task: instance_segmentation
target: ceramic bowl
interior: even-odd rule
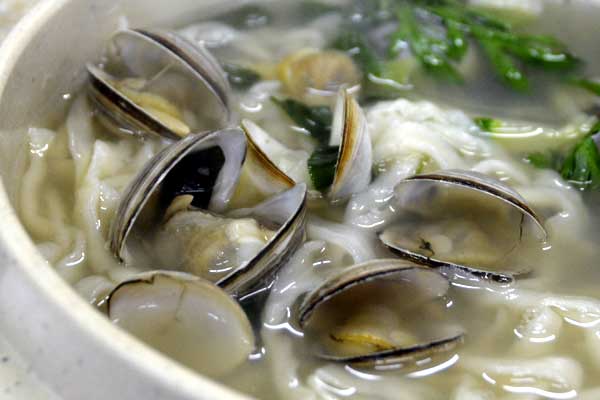
[[[141,343],[113,325],[78,296],[74,290],[60,278],[39,253],[18,219],[11,204],[18,187],[18,167],[26,150],[26,133],[29,126],[54,126],[63,117],[68,105],[68,95],[80,89],[87,77],[84,67],[87,62],[97,59],[110,35],[127,19],[132,26],[167,26],[178,25],[225,11],[239,0],[44,0],[15,28],[0,50],[0,333],[30,365],[31,371],[60,398],[77,400],[134,399],[154,400],[163,399],[177,400],[210,399],[237,400],[247,398],[183,367]]]

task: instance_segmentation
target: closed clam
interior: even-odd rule
[[[533,261],[527,258],[522,250],[528,243],[545,240],[547,236],[542,220],[517,192],[495,179],[471,171],[449,170],[414,176],[399,183],[395,189],[394,207],[396,216],[379,235],[381,241],[399,256],[417,263],[433,267],[444,267],[472,272],[480,276],[502,281],[510,281],[512,277],[531,272]]]
[[[355,265],[330,278],[306,297],[299,306],[298,320],[305,333],[305,340],[310,342],[316,355],[327,360],[369,366],[396,364],[427,357],[433,354],[451,350],[459,344],[463,337],[462,331],[447,318],[443,299],[449,287],[447,279],[434,270],[404,261],[391,259],[382,259]]]
[[[152,271],[135,277],[120,284],[108,295],[107,310],[110,320],[145,342],[189,367],[209,376],[217,377],[225,374],[246,361],[255,348],[255,338],[250,322],[239,304],[221,289],[209,282],[188,274],[165,271]]]
[[[104,61],[101,66],[89,64],[90,86],[89,96],[97,108],[100,121],[114,133],[140,135],[151,134],[170,139],[178,139],[191,133],[222,128],[228,125],[231,119],[229,100],[231,90],[221,67],[208,51],[201,46],[192,44],[176,34],[167,31],[138,29],[118,31],[113,37]]]

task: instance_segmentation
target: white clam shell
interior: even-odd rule
[[[525,262],[516,263],[507,257],[514,257],[523,237],[529,230],[524,229],[525,220],[534,228],[533,232],[536,238],[545,241],[547,236],[542,220],[518,193],[501,182],[489,177],[472,171],[452,170],[446,170],[433,173],[417,175],[403,180],[395,188],[398,200],[394,207],[402,216],[402,209],[417,208],[423,216],[432,213],[450,213],[449,209],[439,210],[427,210],[429,196],[435,196],[434,189],[445,187],[448,192],[452,190],[459,194],[459,190],[479,196],[481,201],[485,200],[485,204],[501,207],[507,212],[516,212],[520,217],[520,221],[511,232],[511,240],[505,239],[505,243],[514,243],[507,254],[497,254],[486,257],[482,254],[477,260],[467,261],[459,261],[445,258],[444,254],[449,254],[453,257],[465,254],[474,254],[478,251],[476,243],[469,247],[470,241],[464,241],[462,249],[454,249],[451,240],[443,229],[449,229],[449,226],[437,224],[442,230],[436,237],[435,249],[430,247],[431,243],[422,238],[423,244],[417,248],[409,244],[415,241],[411,234],[417,235],[419,229],[409,220],[399,220],[388,225],[379,236],[380,240],[395,253],[404,258],[414,262],[432,267],[447,268],[468,271],[478,276],[502,282],[510,282],[514,276],[530,273],[531,269]],[[493,229],[493,221],[474,221]],[[498,253],[503,249],[500,245],[502,237],[494,237],[498,242]],[[472,203],[472,210],[477,209],[477,203]],[[461,203],[464,207],[465,198]],[[497,265],[503,261],[504,265]],[[465,252],[470,248],[470,252]]]
[[[108,315],[111,321],[157,349],[196,371],[215,377],[222,376],[247,360],[255,346],[255,337],[250,323],[241,307],[223,291],[214,285],[192,275],[167,271],[153,271],[138,276],[122,283],[111,292],[108,298]]]
[[[201,46],[194,45],[172,32],[155,30],[122,30],[114,35],[110,44],[107,59],[102,68],[88,63],[88,71],[90,75],[90,97],[98,108],[100,120],[112,131],[122,134],[144,135],[149,134],[176,140],[187,133],[178,132],[174,127],[143,106],[139,104],[121,89],[118,82],[133,78],[145,82],[151,92],[159,95],[187,111],[184,116],[191,132],[197,132],[222,128],[230,124],[232,117],[229,105],[231,91],[224,72],[211,54]]]
[[[450,350],[462,342],[463,334],[461,330],[446,321],[438,322],[437,332],[417,337],[403,330],[402,320],[417,309],[426,313],[431,302],[445,295],[449,288],[448,280],[435,270],[408,262],[395,259],[381,259],[355,265],[328,279],[319,287],[307,295],[299,306],[298,315],[299,325],[305,329],[305,339],[318,341],[315,352],[317,356],[326,360],[369,366],[394,364]],[[355,316],[358,321],[350,322],[350,335],[365,333],[367,342],[375,345],[373,349],[362,348],[349,350],[339,346],[340,339],[335,337],[334,333],[340,326],[342,330]],[[379,341],[389,341],[384,348],[376,348]],[[401,337],[402,344],[395,342],[393,337]],[[433,319],[430,323],[437,324]],[[400,318],[398,312],[403,314]]]
[[[327,196],[333,201],[340,201],[366,189],[371,180],[372,156],[372,148],[365,115],[358,103],[347,90],[343,89],[339,93],[335,108],[331,133],[330,145],[339,145],[338,159],[333,182]]]
[[[245,156],[246,148],[244,134],[238,129],[226,129],[226,130],[202,134],[190,135],[166,148],[151,159],[126,189],[122,196],[116,215],[111,225],[109,236],[110,249],[119,259],[123,259],[123,253],[127,239],[142,211],[151,220],[157,221],[161,218],[160,211],[156,209],[159,201],[149,201],[154,197],[159,195],[161,186],[168,177],[170,171],[186,157],[200,151],[219,146],[224,154],[225,160],[212,190],[209,206],[209,210],[219,212],[224,210],[236,187],[239,177],[240,169]]]

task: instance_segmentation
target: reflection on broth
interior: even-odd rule
[[[478,0],[475,7],[451,0],[393,2],[353,0],[309,1],[248,5],[211,20],[168,31],[135,26],[112,37],[100,64],[87,66],[91,81],[74,98],[63,124],[55,130],[32,126],[29,131],[29,164],[21,185],[19,213],[42,254],[79,293],[113,322],[183,364],[243,392],[263,399],[594,399],[600,392],[600,311],[598,259],[600,164],[598,133],[595,33],[598,10],[576,4],[515,4]]]

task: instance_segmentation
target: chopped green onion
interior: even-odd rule
[[[573,183],[583,189],[600,189],[600,153],[596,144],[592,137],[588,137],[577,145],[573,151],[566,159],[560,171],[563,178]]]
[[[576,78],[572,78],[570,82],[598,96],[600,96],[600,80],[594,79]]]
[[[521,70],[517,67],[508,55],[504,51],[502,45],[494,41],[482,38],[479,38],[479,42],[488,58],[496,73],[500,78],[514,89],[520,91],[528,90],[529,85],[528,81]]]
[[[497,130],[503,126],[503,122],[500,120],[495,119],[487,117],[477,117],[473,119],[477,126],[483,130],[484,131],[489,132],[493,132]]]

